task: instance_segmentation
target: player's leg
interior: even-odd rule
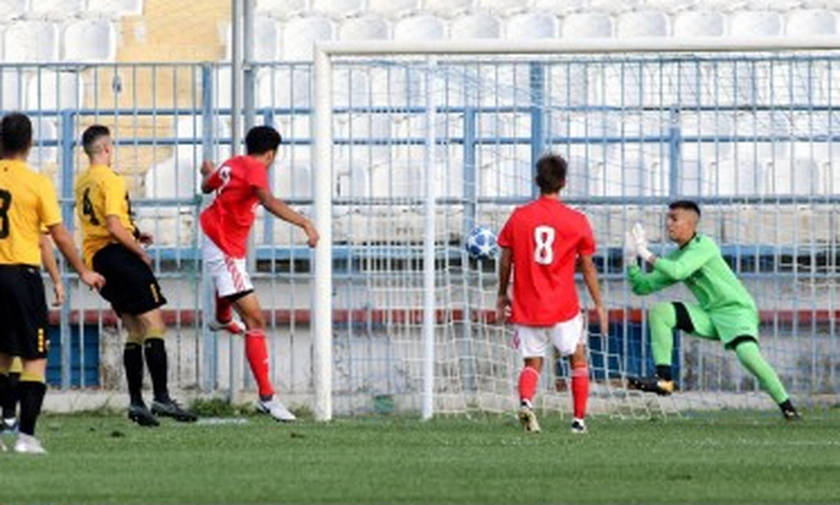
[[[589,391],[589,370],[586,349],[586,335],[583,316],[579,314],[571,320],[556,324],[552,331],[552,342],[561,355],[569,358],[571,373],[571,383],[573,406],[573,420],[571,429],[573,433],[580,434],[587,432],[585,420]]]
[[[35,431],[37,420],[40,414],[46,390],[45,376],[46,368],[46,357],[42,357],[34,359],[23,359],[23,368],[19,382],[20,408],[19,434],[14,447],[16,453],[42,454],[46,452],[39,441],[35,436]]]
[[[656,376],[652,378],[638,379],[630,379],[629,388],[665,395],[671,394],[675,388],[672,372],[673,330],[678,329],[699,337],[713,339],[717,338],[717,332],[708,315],[696,305],[680,302],[661,302],[654,305],[649,312],[648,320],[651,334],[651,346],[654,362],[656,366]]]
[[[269,359],[266,341],[266,322],[256,294],[251,290],[243,295],[235,297],[233,305],[245,325],[245,352],[253,375],[257,383],[259,396],[257,411],[271,415],[276,421],[289,422],[296,420],[295,416],[277,399],[269,377]]]
[[[168,360],[165,342],[166,329],[162,312],[158,307],[137,316],[143,327],[143,345],[145,361],[152,380],[154,398],[150,411],[155,415],[171,417],[178,421],[187,422],[197,421],[197,416],[185,409],[170,396],[168,386]]]
[[[159,426],[158,421],[148,409],[143,399],[142,392],[142,386],[144,369],[143,348],[144,327],[142,322],[136,316],[128,314],[121,314],[121,320],[127,333],[123,356],[123,361],[130,400],[128,418],[142,426]]]
[[[22,370],[22,360],[18,357],[14,357],[8,370],[6,370],[0,367],[0,407],[2,407],[2,420],[3,424],[0,428],[0,432],[4,429],[14,431],[17,427],[18,384]]]
[[[9,394],[10,385],[8,379],[8,374],[11,366],[12,356],[4,352],[0,352],[0,399],[5,402]],[[7,449],[3,442],[2,438],[0,438],[0,452],[5,452]],[[5,423],[0,425],[0,435],[6,428]]]
[[[519,374],[518,385],[520,404],[518,416],[524,430],[528,432],[539,433],[540,427],[533,408],[533,399],[535,395],[541,372],[548,339],[547,328],[514,325],[513,345],[520,350],[523,360],[523,367]]]
[[[791,402],[790,398],[777,374],[770,364],[761,355],[756,339],[748,334],[738,337],[731,343],[741,364],[753,375],[757,378],[761,386],[779,406],[785,418],[789,420],[795,420],[801,417]]]
[[[232,302],[227,298],[219,296],[218,291],[215,291],[215,304],[216,308],[215,315],[215,319],[209,322],[208,326],[211,331],[217,331],[224,330],[234,334],[240,334],[244,335],[245,329],[239,322],[234,319],[234,314]]]

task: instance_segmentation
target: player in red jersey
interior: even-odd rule
[[[245,324],[245,339],[246,355],[259,389],[258,411],[269,414],[278,421],[292,421],[296,418],[275,396],[269,377],[268,355],[265,340],[265,319],[245,266],[246,244],[248,235],[255,218],[255,207],[260,204],[277,217],[302,228],[307,235],[309,247],[316,247],[319,236],[311,222],[271,194],[268,184],[268,171],[275,159],[281,137],[273,127],[259,126],[251,129],[245,136],[247,155],[233,157],[215,169],[211,162],[205,161],[202,166],[202,192],[216,192],[215,200],[201,215],[201,226],[206,238],[202,252],[203,259],[212,278],[216,289],[216,321],[210,328],[219,329],[224,328],[239,334],[238,325],[233,323],[232,307],[236,309]]]
[[[574,414],[572,433],[586,433],[584,420],[589,386],[589,373],[586,354],[586,333],[574,278],[576,265],[580,265],[585,283],[597,310],[602,332],[606,331],[607,319],[598,284],[596,268],[592,259],[596,246],[589,223],[585,215],[568,207],[559,200],[559,193],[566,183],[567,163],[562,157],[548,154],[538,159],[536,182],[542,192],[538,199],[514,210],[498,237],[498,243],[502,250],[497,308],[499,319],[510,313],[514,329],[514,344],[522,353],[524,365],[519,377],[520,410],[519,419],[527,432],[540,432],[532,404],[547,346],[550,341],[563,356],[568,356],[570,360]],[[515,274],[512,305],[507,292],[512,270]]]

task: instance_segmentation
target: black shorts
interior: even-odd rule
[[[36,359],[45,358],[49,349],[47,308],[43,282],[39,268],[27,265],[0,265],[0,351],[26,359]]]
[[[109,244],[94,254],[93,259],[93,269],[105,277],[106,283],[100,294],[111,303],[113,310],[119,314],[139,315],[155,309],[165,304],[166,300],[162,294],[158,283],[151,269],[136,255],[120,244]]]

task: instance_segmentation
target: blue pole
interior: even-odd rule
[[[532,181],[536,175],[536,163],[545,150],[544,135],[544,124],[545,118],[544,111],[545,99],[544,94],[545,72],[545,68],[543,64],[539,62],[531,62],[530,67],[531,120],[531,151]],[[531,183],[532,191],[531,195],[534,199],[538,196],[536,186]]]
[[[215,333],[210,331],[207,325],[209,321],[210,314],[214,314],[214,299],[206,266],[202,260],[201,266],[200,295],[201,312],[202,316],[201,329],[203,353],[202,389],[206,392],[212,391],[215,387],[217,380],[217,338]],[[214,143],[213,132],[214,119],[213,104],[213,67],[209,64],[203,64],[201,68],[202,137],[202,147],[203,159],[216,162],[220,160],[213,160],[213,147]],[[199,239],[199,245],[206,239],[200,231],[200,226],[197,222],[196,235]]]
[[[62,220],[65,225],[72,235],[74,227],[73,203],[74,197],[74,158],[73,154],[74,136],[73,111],[66,110],[61,112],[61,188],[60,186]],[[71,344],[70,311],[73,289],[68,285],[65,302],[60,308],[60,334],[61,356],[61,389],[68,389],[71,385]],[[62,271],[66,271],[66,262],[61,254],[59,256],[62,266]]]

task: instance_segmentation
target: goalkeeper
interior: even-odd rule
[[[663,257],[657,257],[648,248],[644,230],[638,222],[626,236],[625,250],[628,278],[634,294],[648,295],[682,280],[700,303],[661,302],[654,305],[649,312],[652,354],[656,365],[656,378],[630,379],[629,388],[665,395],[671,394],[674,389],[671,367],[673,340],[673,330],[677,328],[702,338],[722,341],[726,349],[733,350],[744,367],[759,380],[761,386],[780,407],[785,418],[792,421],[799,416],[777,374],[761,355],[758,346],[758,312],[754,301],[724,260],[716,244],[708,237],[696,232],[701,210],[693,201],[677,201],[670,204],[667,216],[668,238],[678,245],[678,249]],[[637,255],[654,268],[646,275],[636,264]]]

